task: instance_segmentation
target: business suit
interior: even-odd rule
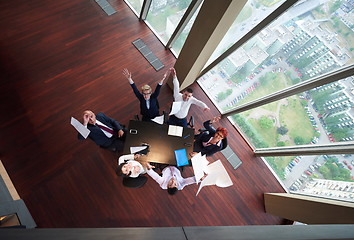
[[[131,83],[133,84],[130,84],[132,88],[134,93],[140,102],[140,112],[143,117],[143,121],[149,121],[157,116],[159,116],[159,104],[157,98],[160,92],[160,90],[162,85],[161,84],[157,84],[157,86],[155,90],[151,95],[149,100],[150,104],[150,108],[148,110],[146,103],[146,101],[142,93],[140,92],[139,91],[136,86],[135,83]]]
[[[203,146],[203,142],[207,142],[214,136],[216,132],[215,128],[211,126],[210,120],[203,122],[204,129],[208,130],[196,136],[196,140],[194,143],[194,147],[193,151],[196,152],[201,152],[202,155],[211,156],[215,153],[221,151],[223,148],[227,143],[227,139],[225,138],[221,141],[220,145],[215,144],[211,144],[207,146]]]
[[[117,134],[118,130],[123,130],[123,127],[115,120],[109,117],[108,117],[103,113],[99,113],[96,115],[96,119],[110,128],[113,129],[114,133],[112,137],[108,138],[102,130],[97,126],[89,123],[88,122],[87,127],[90,131],[88,137],[92,140],[98,145],[104,148],[109,148],[114,145],[115,145],[117,140],[121,142],[122,142],[122,139],[118,139]],[[85,139],[79,132],[78,137],[81,141]]]

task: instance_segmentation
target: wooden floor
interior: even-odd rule
[[[87,108],[97,112],[101,111],[125,124],[138,112],[138,103],[121,71],[126,67],[130,69],[138,86],[147,83],[154,85],[175,62],[173,55],[165,49],[143,22],[139,22],[136,17],[123,1],[109,1],[118,12],[108,17],[93,0],[63,0],[59,1],[39,0],[16,0],[12,1],[0,1],[0,67],[1,81],[0,96],[1,100],[0,157],[21,197],[25,202],[38,226],[43,228],[62,227],[145,227],[253,225],[285,224],[286,220],[264,213],[263,192],[285,192],[260,158],[253,158],[251,150],[241,137],[225,119],[220,124],[232,130],[229,139],[231,147],[244,162],[236,172],[219,152],[210,161],[221,159],[235,185],[228,188],[207,187],[196,197],[197,185],[189,186],[174,196],[170,196],[150,178],[142,189],[129,189],[122,186],[121,180],[115,173],[117,158],[113,153],[101,149],[89,140],[78,142],[76,130],[70,125],[71,115],[81,120],[81,112]],[[156,72],[130,42],[140,37],[166,66],[162,71]],[[205,120],[218,113],[198,86],[194,83],[195,96],[205,101],[213,109],[206,114],[196,107],[192,107],[190,113],[196,116],[197,128]],[[172,91],[165,84],[159,98],[161,110],[168,109],[172,101]],[[184,173],[185,177],[193,175],[188,168]]]

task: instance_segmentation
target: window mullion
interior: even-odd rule
[[[140,14],[139,19],[140,20],[144,20],[144,22],[146,18],[152,2],[152,0],[144,0]]]
[[[179,37],[183,30],[190,20],[202,2],[204,0],[192,0],[192,1],[186,11],[170,38],[166,45],[166,48],[171,48],[174,43],[178,37]]]
[[[323,75],[297,84],[293,86],[286,88],[274,93],[270,94],[234,108],[234,109],[223,113],[221,117],[227,117],[239,113],[273,102],[295,94],[303,92],[335,81],[349,77],[353,75],[354,65],[349,66],[341,69],[328,74]]]
[[[255,156],[261,157],[276,156],[286,156],[309,155],[322,155],[326,154],[330,155],[349,154],[354,154],[354,142],[339,142],[337,143],[328,144],[308,145],[302,145],[282,147],[266,148],[261,148],[254,150]]]

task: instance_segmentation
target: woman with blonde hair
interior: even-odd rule
[[[160,115],[159,112],[159,104],[157,98],[159,94],[163,82],[167,76],[168,72],[165,73],[163,79],[158,83],[156,88],[154,92],[152,94],[152,88],[148,85],[146,85],[142,86],[142,90],[140,93],[134,82],[132,79],[131,74],[128,69],[125,68],[123,71],[123,75],[127,78],[132,88],[134,93],[140,102],[140,112],[143,117],[142,118],[143,121],[150,121],[154,118]]]

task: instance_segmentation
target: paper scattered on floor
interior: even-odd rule
[[[215,185],[219,187],[228,187],[232,185],[233,185],[232,181],[223,165],[219,159],[211,164],[208,165],[206,169],[206,173],[208,174],[201,183],[201,184],[196,195],[198,195],[202,187],[210,185]]]

